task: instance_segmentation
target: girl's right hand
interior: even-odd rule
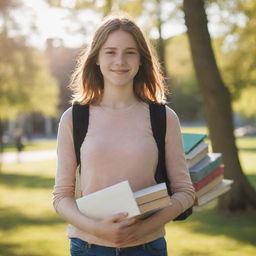
[[[123,243],[130,235],[131,226],[135,225],[137,221],[135,217],[127,219],[126,218],[128,214],[126,213],[120,213],[112,216],[108,218],[98,221],[95,222],[95,236],[100,238],[111,243],[112,244],[116,247],[118,247],[118,245]]]

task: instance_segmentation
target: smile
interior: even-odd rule
[[[113,72],[117,74],[123,74],[128,72],[130,70],[110,70]]]

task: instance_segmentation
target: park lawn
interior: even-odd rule
[[[69,245],[66,236],[66,223],[57,216],[53,209],[52,204],[51,193],[54,182],[55,166],[55,160],[50,161],[9,164],[3,165],[3,170],[0,176],[0,189],[1,193],[0,202],[0,256],[68,256]],[[187,221],[181,222],[171,222],[166,227],[166,238],[168,242],[168,250],[170,255],[175,256],[242,256],[256,256],[256,224],[255,213],[249,212],[242,215],[224,215],[218,213],[215,206],[216,202],[214,202],[201,212],[195,212]],[[240,155],[241,162],[248,177],[256,188],[256,176],[255,159],[256,137],[247,140],[239,139],[238,142],[241,148]]]
[[[0,176],[0,188],[1,192],[0,205],[0,256],[34,256],[49,255],[53,256],[68,255],[68,241],[65,236],[66,228],[66,224],[58,216],[53,209],[51,192],[54,183],[55,161],[53,161],[23,163],[3,165],[3,170]]]

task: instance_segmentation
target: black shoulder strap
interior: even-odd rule
[[[150,103],[149,105],[150,113],[151,126],[153,134],[153,136],[157,144],[158,150],[158,162],[156,171],[155,175],[155,179],[157,183],[166,182],[169,194],[171,194],[171,191],[168,185],[169,185],[169,181],[166,170],[165,161],[165,146],[166,124],[166,110],[165,105],[161,104]]]
[[[75,152],[77,161],[77,165],[81,164],[80,163],[80,149],[86,135],[88,129],[89,121],[89,105],[84,105],[74,104],[72,107],[72,111],[73,131],[73,137]]]
[[[155,179],[157,183],[165,182],[166,183],[169,195],[173,194],[172,193],[171,190],[169,186],[170,182],[167,174],[165,156],[165,147],[166,125],[166,109],[165,105],[161,104],[157,104],[151,103],[150,105],[149,103],[150,112],[150,116],[151,124],[153,135],[157,144],[158,150],[158,162],[156,171],[155,175]],[[180,220],[184,220],[192,214],[192,207],[182,213],[173,220],[175,221]]]

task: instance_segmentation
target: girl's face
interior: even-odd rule
[[[121,30],[117,30],[110,33],[106,41],[100,49],[96,64],[99,65],[104,79],[104,87],[110,86],[127,87],[133,87],[133,80],[139,69],[140,63],[140,56],[137,45],[132,35],[127,32]]]

